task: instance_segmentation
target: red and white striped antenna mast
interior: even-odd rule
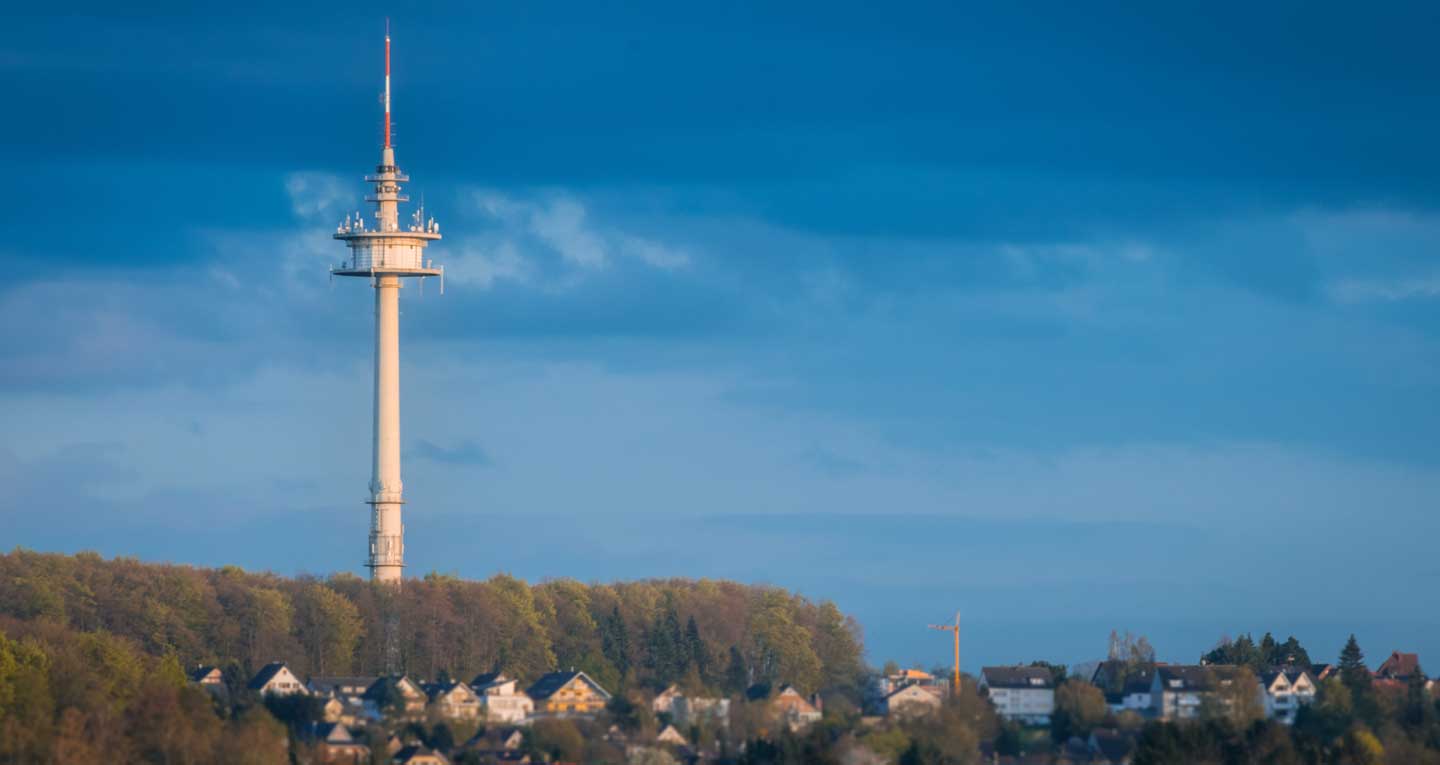
[[[385,74],[384,83],[385,87],[384,98],[384,148],[391,148],[391,101],[390,90],[391,60],[390,49],[391,45],[389,27],[389,21],[387,17],[385,36]]]

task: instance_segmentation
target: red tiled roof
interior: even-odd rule
[[[1403,653],[1395,650],[1377,669],[1375,673],[1377,677],[1396,679],[1406,679],[1419,671],[1418,653]]]

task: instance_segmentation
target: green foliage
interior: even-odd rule
[[[662,580],[596,585],[561,579],[533,585],[505,574],[477,582],[436,574],[406,582],[402,589],[375,587],[352,575],[291,579],[229,567],[215,570],[104,559],[92,553],[66,557],[18,550],[0,556],[0,762],[184,762],[265,763],[308,760],[313,754],[301,735],[321,714],[312,700],[296,697],[261,700],[243,690],[245,682],[266,662],[283,658],[300,677],[315,674],[382,674],[387,638],[398,648],[403,671],[421,678],[464,677],[496,669],[527,681],[558,667],[580,667],[622,699],[611,711],[614,718],[642,735],[653,734],[648,705],[620,691],[679,681],[688,693],[723,694],[742,691],[753,676],[829,694],[835,724],[854,724],[863,652],[858,628],[831,603],[817,603],[777,589],[705,580]],[[545,752],[583,761],[622,761],[625,753],[603,740],[603,730],[574,738],[579,729],[569,723],[542,727],[531,735]],[[214,695],[187,684],[184,669],[201,663],[220,665],[226,686]],[[823,737],[786,744],[802,756],[828,757],[836,743]],[[714,726],[690,734],[733,753],[738,740]],[[433,744],[462,738],[462,731],[433,727],[417,733]]]
[[[1357,718],[1369,725],[1375,726],[1379,723],[1383,711],[1374,689],[1372,677],[1364,662],[1364,655],[1355,636],[1351,633],[1339,656],[1339,676],[1341,681],[1349,690],[1353,700],[1354,713]]]
[[[1085,737],[1096,727],[1104,722],[1110,712],[1103,693],[1095,685],[1073,677],[1061,684],[1055,691],[1055,708],[1051,718],[1053,740],[1063,743],[1073,736]]]
[[[631,650],[629,630],[617,604],[601,621],[602,652],[606,660],[615,670],[618,676],[623,679],[629,672],[631,667]]]
[[[1362,674],[1368,676],[1364,661],[1364,655],[1354,634],[1351,634],[1348,639],[1339,656],[1339,667],[1343,679],[1358,676]],[[1351,681],[1347,679],[1347,685],[1354,685]]]
[[[585,738],[574,722],[566,719],[542,719],[536,721],[530,728],[527,743],[533,753],[543,755],[553,759],[577,762],[583,759],[585,748]]]
[[[558,667],[577,666],[614,693],[633,683],[654,688],[676,681],[710,694],[742,691],[751,676],[792,683],[806,691],[839,690],[858,700],[863,651],[858,627],[830,603],[815,603],[781,590],[705,580],[663,580],[601,585],[559,579],[532,585],[506,574],[475,582],[437,573],[407,582],[402,590],[374,587],[355,576],[291,579],[229,567],[216,570],[103,559],[93,554],[69,556],[17,551],[0,556],[0,616],[86,635],[68,657],[108,668],[102,697],[123,701],[139,670],[113,654],[116,640],[152,656],[172,654],[183,668],[205,663],[221,665],[234,688],[271,660],[284,659],[297,674],[379,674],[386,670],[385,639],[392,631],[405,672],[429,679],[447,672],[458,679],[497,669],[527,681]],[[55,693],[75,695],[69,686]]]
[[[975,696],[973,699],[960,699],[958,703],[947,704],[936,714],[917,719],[907,729],[911,744],[901,755],[898,762],[916,765],[973,765],[980,762],[978,743],[982,737],[989,738],[1000,730],[992,715],[987,719],[978,719],[976,702],[986,707],[989,704]]]
[[[304,587],[296,594],[294,615],[296,632],[305,651],[305,658],[316,674],[339,675],[347,674],[351,671],[357,646],[365,633],[365,626],[357,607],[342,595],[331,588],[317,582]]]
[[[725,693],[732,695],[743,693],[750,683],[750,675],[748,667],[738,647],[730,646],[727,666],[724,676],[722,688]]]
[[[1216,678],[1216,690],[1203,698],[1200,711],[1202,718],[1221,721],[1238,730],[1247,729],[1251,724],[1264,718],[1264,706],[1258,691],[1258,677],[1247,667],[1241,667],[1234,676]]]
[[[1013,756],[1021,754],[1023,750],[1023,729],[1017,722],[1003,722],[994,741],[994,748],[996,753],[1003,756]],[[1064,737],[1058,740],[1065,741]]]
[[[794,610],[789,607],[789,596],[777,590],[764,590],[759,597],[760,603],[751,616],[751,645],[750,664],[757,679],[776,685],[788,683],[805,693],[815,690],[821,684],[823,666],[813,647],[811,632],[796,622]]]
[[[1310,668],[1311,663],[1308,653],[1295,637],[1290,636],[1283,643],[1277,642],[1271,633],[1266,632],[1258,643],[1246,632],[1233,639],[1224,636],[1213,649],[1201,656],[1202,663],[1212,664],[1245,666],[1258,673],[1271,668],[1280,667]]]
[[[684,675],[690,659],[673,599],[667,599],[664,607],[645,633],[645,639],[648,656],[647,667],[651,672],[656,687],[663,687],[679,679]]]
[[[120,762],[216,763],[242,765],[283,762],[287,759],[286,733],[263,708],[218,716],[212,695],[186,684],[175,655],[147,656],[136,642],[101,633],[78,633],[47,618],[29,622],[0,621],[0,762],[54,762],[63,763]]]

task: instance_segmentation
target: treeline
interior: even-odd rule
[[[582,669],[611,690],[682,683],[692,689],[730,695],[755,682],[791,683],[805,691],[831,691],[857,698],[864,670],[860,627],[830,602],[818,603],[779,589],[722,581],[673,579],[590,585],[565,578],[532,585],[503,573],[481,582],[434,574],[408,582],[399,590],[375,586],[353,575],[291,578],[228,567],[214,569],[144,563],[123,557],[107,561],[95,553],[45,554],[18,549],[0,557],[0,621],[55,624],[74,631],[118,637],[150,657],[172,656],[186,667],[212,663],[242,679],[269,661],[286,660],[299,675],[380,674],[392,669],[426,679],[447,676],[464,679],[483,671],[500,670],[527,680],[558,667]]]
[[[148,655],[130,640],[101,632],[77,632],[55,622],[10,620],[0,630],[0,764],[50,763],[79,765],[89,763],[218,763],[222,765],[267,765],[288,761],[289,741],[285,727],[257,703],[228,710],[218,715],[211,695],[189,684],[178,659],[172,654],[160,657]]]

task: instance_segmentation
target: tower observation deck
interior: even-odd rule
[[[371,513],[367,566],[374,581],[399,584],[404,566],[404,547],[401,511],[404,504],[400,462],[398,294],[402,278],[436,276],[443,278],[443,267],[438,268],[424,257],[427,243],[441,238],[437,222],[425,218],[423,208],[416,210],[405,228],[399,226],[399,204],[410,200],[401,193],[401,184],[410,181],[395,164],[390,127],[390,38],[387,30],[385,41],[384,139],[379,166],[364,181],[374,184],[374,192],[365,198],[376,205],[374,229],[357,213],[341,222],[333,236],[350,247],[349,261],[331,269],[332,276],[368,277],[375,290],[375,313],[373,467],[369,490]]]

